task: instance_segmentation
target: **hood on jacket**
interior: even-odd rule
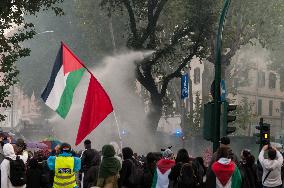
[[[120,148],[118,144],[116,143],[118,142],[113,142],[115,141],[111,142],[110,141],[110,145],[112,145],[113,146],[117,156],[118,155],[120,154]]]
[[[3,152],[5,157],[9,157],[9,158],[13,159],[17,156],[15,154],[14,147],[11,145],[13,144],[8,143],[4,145],[3,148]]]
[[[129,159],[131,159],[133,156],[133,151],[130,147],[126,147],[122,149],[123,158],[124,160]]]
[[[115,155],[115,151],[113,146],[111,145],[104,145],[102,149],[102,153],[103,157],[114,157]]]
[[[160,171],[161,173],[165,173],[166,171],[170,169],[175,165],[175,161],[174,160],[166,159],[162,159],[157,162],[157,167]]]
[[[231,162],[231,159],[225,158],[220,158],[218,161],[220,164],[227,165]]]

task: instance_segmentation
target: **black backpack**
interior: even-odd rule
[[[129,177],[128,178],[129,183],[132,183],[130,184],[135,185],[140,184],[141,181],[143,176],[143,169],[130,159],[128,160],[130,161],[132,165],[131,166],[131,172]]]
[[[198,174],[194,168],[192,163],[185,163],[181,165],[180,173],[177,179],[177,183],[178,187],[185,187],[196,188],[201,186],[201,183],[199,179],[197,174]]]
[[[194,182],[196,187],[201,187],[201,186],[203,183],[203,177],[205,174],[205,170],[201,164],[195,159],[192,162],[193,171],[194,175]]]
[[[41,176],[40,183],[41,181],[41,186],[45,187],[50,183],[50,179],[51,177],[50,172],[48,168],[47,163],[48,162],[44,161],[40,164],[38,165],[41,165]]]
[[[22,186],[26,184],[27,180],[26,172],[26,168],[24,163],[22,159],[21,160],[19,156],[17,156],[15,161],[9,158],[5,158],[10,161],[10,174],[9,178],[13,186]]]

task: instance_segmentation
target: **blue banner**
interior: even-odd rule
[[[221,80],[220,87],[221,92],[220,92],[221,94],[220,99],[221,97],[221,102],[222,102],[226,101],[227,93],[226,87],[225,80]]]
[[[182,74],[181,81],[181,99],[185,99],[186,98],[190,95],[189,94],[188,88],[189,90],[188,83],[189,77],[188,73],[183,75]]]

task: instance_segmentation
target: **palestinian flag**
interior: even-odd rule
[[[216,181],[216,187],[225,188],[240,188],[242,183],[242,180],[240,172],[236,164],[229,159],[224,158],[220,158],[218,161],[213,163],[211,168],[213,172],[213,178],[215,175]]]
[[[77,145],[94,129],[114,110],[109,97],[103,88],[97,80],[89,70],[85,66],[73,52],[62,42],[61,46],[56,58],[49,81],[41,96],[46,105],[56,112],[64,119],[65,119],[72,105],[73,98],[74,92],[80,81],[85,71],[89,77],[89,81],[88,90],[87,90],[82,114],[79,129],[77,134],[76,145]]]
[[[154,175],[152,184],[151,188],[168,188],[169,184],[169,179],[168,177],[171,171],[171,168],[175,165],[175,161],[173,160],[166,159],[162,159],[157,162],[157,167]]]

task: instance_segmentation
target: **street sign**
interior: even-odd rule
[[[227,93],[226,87],[225,80],[221,80],[220,83],[220,98],[221,102],[222,102],[226,101]],[[215,80],[214,80],[211,85],[210,89],[210,93],[213,99],[215,99],[215,95],[214,94],[215,90],[214,86],[215,84]]]
[[[181,99],[183,99],[188,98],[189,94],[188,88],[189,90],[188,83],[189,77],[188,73],[183,75],[182,74],[181,81]]]
[[[222,79],[220,83],[221,94],[220,98],[221,96],[221,102],[222,102],[226,101],[227,93],[225,82],[226,81]]]

